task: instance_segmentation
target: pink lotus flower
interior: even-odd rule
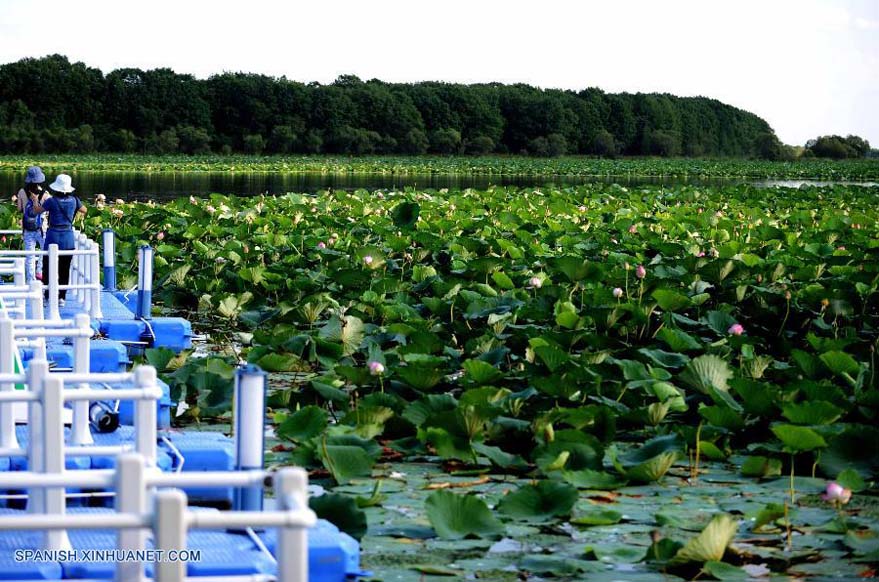
[[[160,231],[157,235],[156,239],[160,241],[163,240],[165,237],[165,233],[162,231]]]
[[[617,287],[615,288],[614,288],[612,292],[614,297],[620,299],[623,295],[623,289]]]
[[[744,331],[744,327],[739,323],[735,323],[728,328],[728,333],[732,335],[738,336],[742,335]]]
[[[642,265],[638,265],[635,273],[637,278],[639,279],[643,279],[646,275],[646,270],[644,266]]]
[[[326,244],[322,241],[317,244],[317,248],[320,250],[322,250],[326,248]]]
[[[637,232],[637,226],[634,224],[633,224],[629,227],[628,232],[631,234],[636,234]]]
[[[700,250],[697,254],[696,256],[700,258],[705,256],[705,252]]]
[[[374,260],[372,256],[370,255],[365,255],[362,259],[363,263],[367,265],[371,265],[372,264]]]
[[[539,289],[542,285],[543,281],[538,277],[535,276],[530,278],[528,283],[528,287],[531,288]]]
[[[379,362],[375,361],[370,361],[367,365],[369,372],[372,376],[378,376],[384,374],[385,368],[383,364]]]
[[[835,482],[828,482],[825,493],[821,496],[823,500],[836,504],[844,505],[848,503],[852,495],[852,491],[842,486]]]

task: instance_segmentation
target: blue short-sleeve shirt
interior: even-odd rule
[[[56,196],[46,200],[43,205],[44,210],[49,213],[49,228],[53,230],[71,230],[74,218],[78,210],[82,205],[79,199],[74,196],[68,196],[64,197]]]

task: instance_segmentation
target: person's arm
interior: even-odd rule
[[[38,199],[37,195],[33,193],[29,193],[28,195],[33,204],[33,211],[38,214],[44,212],[46,209],[40,204],[40,200]]]

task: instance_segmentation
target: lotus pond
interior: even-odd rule
[[[879,509],[875,481],[879,468],[879,394],[875,369],[879,328],[879,188],[840,187],[782,189],[592,185],[560,189],[506,188],[454,191],[331,192],[240,198],[217,195],[162,204],[121,204],[90,213],[85,229],[112,227],[118,232],[122,285],[133,286],[136,246],[155,244],[158,309],[188,315],[214,346],[205,358],[150,349],[145,356],[172,386],[180,424],[228,422],[234,363],[250,360],[270,372],[269,418],[274,422],[269,463],[304,465],[326,493],[311,500],[316,510],[362,540],[364,566],[382,580],[555,578],[573,580],[782,579],[843,580],[874,577],[879,555]]]

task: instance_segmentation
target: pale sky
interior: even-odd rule
[[[57,53],[107,72],[120,67],[167,67],[202,78],[224,71],[255,72],[306,82],[329,83],[343,73],[395,82],[434,80],[454,82],[522,82],[542,87],[578,89],[595,86],[610,92],[667,92],[683,96],[705,95],[753,112],[767,120],[785,143],[800,144],[820,134],[859,134],[879,148],[879,0],[628,0],[584,1],[396,0],[234,1],[152,0],[145,2],[70,0],[0,0],[0,63]]]

